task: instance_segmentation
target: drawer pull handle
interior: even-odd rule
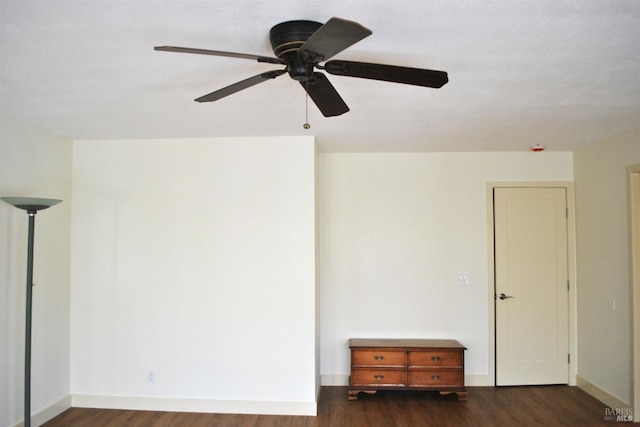
[[[384,375],[380,374],[376,374],[378,375],[374,375],[374,377],[377,381],[381,381],[384,377]]]
[[[440,375],[432,375],[432,379],[435,380],[440,380]]]
[[[375,360],[380,361],[384,359],[384,356],[382,355],[376,355],[374,356]]]
[[[431,359],[436,362],[440,361],[441,359],[441,357],[439,356],[432,356]]]

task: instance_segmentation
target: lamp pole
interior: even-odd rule
[[[53,199],[32,198],[18,197],[1,197],[2,200],[16,207],[27,211],[29,224],[28,235],[27,269],[26,290],[26,304],[25,327],[25,359],[24,390],[24,427],[30,427],[31,423],[31,407],[30,403],[31,389],[31,343],[32,321],[33,277],[34,244],[35,226],[35,216],[38,210],[46,209],[61,202],[61,200]]]

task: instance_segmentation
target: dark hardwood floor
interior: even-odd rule
[[[456,395],[442,396],[435,392],[403,391],[381,391],[374,395],[360,394],[357,401],[347,401],[347,387],[323,387],[320,394],[317,417],[303,416],[286,416],[190,413],[72,408],[43,425],[47,427],[115,426],[138,427],[206,427],[210,426],[231,427],[341,427],[364,426],[371,427],[456,426],[508,426],[611,426],[619,423],[605,419],[605,405],[578,388],[567,386],[528,386],[524,387],[468,387],[468,402],[457,402]]]

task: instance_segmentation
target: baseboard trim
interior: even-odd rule
[[[35,426],[39,426],[54,418],[71,407],[72,398],[71,395],[67,395],[59,400],[31,415],[31,425]],[[24,420],[14,425],[14,427],[24,427]]]
[[[321,382],[322,386],[349,386],[349,374],[328,374],[326,375],[321,375]],[[488,375],[465,375],[465,386],[494,386],[493,376]]]
[[[584,378],[579,375],[576,375],[576,385],[581,389],[592,396],[597,399],[611,408],[629,408],[630,404],[623,401],[605,390],[590,382]]]
[[[327,374],[325,375],[321,375],[321,386],[348,386],[349,382],[349,374]]]
[[[294,415],[317,416],[317,402],[307,401],[260,401],[201,399],[130,396],[113,396],[107,395],[73,394],[71,401],[71,407],[86,407],[108,409],[135,410],[145,410],[183,412],[253,414],[270,415]]]
[[[465,386],[472,387],[491,387],[495,386],[494,376],[486,374],[488,375],[465,375]]]

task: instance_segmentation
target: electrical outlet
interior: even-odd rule
[[[147,371],[147,383],[150,384],[155,384],[156,382],[156,375],[154,370],[152,369],[151,369]]]
[[[616,309],[616,302],[615,298],[611,297],[609,297],[608,302],[608,306],[610,311],[615,311]]]

